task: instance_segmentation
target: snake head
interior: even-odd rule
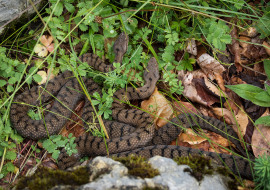
[[[159,75],[159,70],[157,60],[153,57],[149,60],[148,65],[144,73],[144,78],[146,81],[150,79],[151,77],[151,81],[157,82],[160,76]]]
[[[79,164],[80,163],[79,161],[81,157],[79,153],[73,154],[71,156],[67,154],[66,150],[63,148],[60,153],[58,160],[58,165],[59,169],[63,169],[64,170],[68,168],[73,167]]]

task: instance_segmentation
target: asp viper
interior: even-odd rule
[[[144,99],[148,98],[153,92],[159,77],[158,65],[155,58],[151,58],[144,72],[145,85],[137,89],[130,87],[116,91],[113,96],[114,101],[112,105],[112,116],[115,121],[103,120],[105,126],[108,133],[111,138],[106,140],[106,146],[103,138],[91,136],[87,133],[77,138],[76,141],[78,153],[68,156],[64,149],[60,153],[58,166],[62,169],[76,165],[81,157],[88,156],[107,155],[107,148],[109,153],[118,156],[128,155],[133,153],[147,157],[158,155],[171,158],[179,156],[185,156],[198,154],[202,154],[213,159],[220,165],[226,165],[233,172],[240,175],[245,178],[252,179],[252,162],[244,157],[203,151],[179,146],[167,145],[173,140],[175,140],[183,128],[196,127],[209,130],[221,135],[231,141],[241,153],[242,155],[246,155],[238,139],[237,135],[231,128],[227,128],[224,123],[214,118],[200,115],[190,114],[182,114],[173,119],[167,124],[160,129],[156,130],[150,115],[144,111],[133,109],[125,109],[124,101]],[[13,126],[23,137],[35,140],[45,138],[49,135],[57,134],[67,121],[79,100],[86,99],[82,91],[80,84],[70,71],[67,71],[62,74],[49,81],[46,85],[41,86],[47,90],[43,90],[36,86],[16,96],[11,106],[10,117]],[[27,114],[28,110],[33,106],[37,106],[49,100],[52,96],[56,99],[50,111],[46,111],[45,117],[41,120],[33,120]],[[87,53],[80,57],[82,62],[86,62],[95,69],[104,72],[112,71],[115,67],[103,63],[99,57],[90,53]],[[115,42],[114,47],[114,51],[116,55],[115,62],[121,62],[128,45],[128,36],[122,33]],[[90,78],[82,78],[86,88],[91,94],[97,92],[101,95],[101,87]],[[86,101],[83,111],[82,118],[85,123],[91,123],[93,120],[93,109],[89,101]]]

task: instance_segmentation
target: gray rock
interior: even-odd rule
[[[219,190],[228,189],[222,177],[218,175],[209,176],[205,176],[203,180],[199,182],[192,176],[187,172],[183,171],[190,166],[182,165],[177,165],[172,159],[156,156],[148,160],[152,166],[152,167],[158,169],[161,174],[151,179],[149,178],[141,179],[141,178],[128,175],[128,170],[125,166],[118,162],[114,161],[109,158],[103,157],[96,157],[89,165],[90,169],[93,171],[90,177],[91,182],[82,186],[77,189],[90,190],[95,189],[99,190],[108,189],[142,189],[146,187],[150,188],[165,189],[177,190],[179,189],[183,190],[187,189],[190,190],[219,189]],[[101,172],[106,171],[108,172]]]
[[[19,17],[23,14],[21,13],[31,14],[35,11],[34,10],[31,5],[29,1],[30,0],[0,0],[0,35],[4,28],[3,26],[14,19]],[[34,2],[32,3],[37,3],[36,7],[42,1],[40,0],[31,0]]]

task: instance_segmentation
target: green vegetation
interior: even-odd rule
[[[222,1],[210,0],[205,1],[201,0],[192,1],[164,0],[123,0],[119,1],[111,0],[49,0],[40,13],[22,27],[5,31],[1,36],[0,49],[0,127],[0,154],[1,158],[0,173],[0,179],[4,178],[8,173],[15,173],[16,169],[13,162],[17,157],[23,138],[12,129],[9,119],[10,105],[16,93],[20,93],[25,89],[33,86],[43,78],[36,72],[40,70],[51,70],[54,75],[68,70],[73,71],[75,76],[84,76],[93,77],[96,82],[103,84],[103,97],[93,93],[93,104],[99,108],[98,115],[102,115],[105,119],[109,119],[111,115],[112,96],[115,91],[128,85],[138,87],[143,85],[143,73],[149,60],[153,55],[157,60],[160,68],[161,80],[169,89],[166,93],[173,97],[181,95],[184,89],[181,82],[177,77],[177,70],[193,71],[195,59],[186,52],[186,44],[192,38],[214,55],[226,49],[226,45],[232,43],[232,38],[230,34],[232,24],[242,31],[249,27],[251,20],[260,34],[260,38],[266,38],[270,36],[269,21],[269,3],[263,6],[249,5],[249,1],[239,0]],[[87,63],[79,63],[77,57],[87,52],[92,52],[113,64],[114,56],[112,49],[113,42],[122,30],[129,35],[129,43],[127,52],[124,57],[122,64],[114,63],[116,69],[108,73],[101,73],[90,69]],[[244,98],[250,100],[259,105],[269,107],[270,87],[265,83],[265,90],[248,85],[226,86]],[[45,149],[56,159],[59,154],[58,147],[65,147],[70,154],[75,152],[74,137],[64,138],[60,136],[53,136],[46,140],[42,141]],[[34,51],[35,46],[40,43],[39,38],[45,34],[53,37],[54,51],[43,57],[37,55]],[[260,166],[257,171],[258,185],[264,185],[265,178],[260,170],[267,165],[261,164],[264,158],[260,158],[256,161]],[[260,118],[256,123],[270,124],[269,116]],[[269,79],[270,73],[269,60],[265,60],[265,70]],[[33,28],[30,23],[43,23]],[[39,119],[35,113],[29,112],[32,117]],[[246,93],[240,92],[244,89]],[[32,147],[33,151],[38,150]]]
[[[27,187],[31,190],[35,190],[39,189],[42,190],[49,189],[57,185],[74,185],[72,186],[81,185],[87,183],[89,179],[89,174],[87,168],[83,167],[81,167],[72,171],[52,170],[45,167],[39,167],[32,176],[24,177],[21,178],[16,186],[17,189],[23,189]]]
[[[128,174],[131,175],[143,178],[152,178],[158,175],[159,175],[159,171],[156,169],[152,168],[151,164],[144,158],[140,156],[134,155],[130,155],[126,157],[121,157],[117,158],[117,157],[112,158],[116,161],[118,161],[125,165],[128,169]]]

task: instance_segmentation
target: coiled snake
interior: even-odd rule
[[[77,163],[80,158],[86,155],[90,156],[107,155],[107,148],[109,153],[118,156],[128,155],[133,153],[148,157],[159,155],[167,157],[185,156],[197,154],[203,154],[208,157],[212,158],[217,162],[228,167],[235,173],[250,179],[252,178],[252,164],[246,159],[241,157],[202,151],[184,147],[168,145],[172,140],[176,139],[179,133],[185,128],[197,126],[217,133],[229,139],[244,156],[245,154],[236,134],[232,129],[228,128],[220,121],[213,118],[200,115],[190,114],[185,114],[179,115],[157,131],[149,114],[143,111],[134,109],[126,109],[123,100],[135,100],[148,98],[153,92],[159,77],[158,65],[155,58],[151,58],[144,73],[145,86],[136,89],[132,87],[121,89],[114,93],[114,101],[112,107],[112,116],[114,121],[103,121],[108,133],[111,138],[106,140],[106,146],[103,138],[91,136],[87,133],[81,136],[76,139],[78,153],[69,157],[63,149],[58,159],[59,163],[59,168],[65,168],[73,166]],[[78,101],[87,98],[79,91],[82,91],[79,83],[70,71],[67,71],[62,74],[49,81],[47,84],[42,86],[47,91],[42,91],[39,87],[35,86],[19,95],[14,100],[11,106],[10,118],[14,128],[24,137],[36,140],[48,137],[48,135],[57,134],[61,129],[71,115]],[[36,106],[43,102],[48,101],[52,96],[57,97],[51,109],[48,113],[47,111],[43,120],[33,120],[27,115],[30,105]],[[112,71],[115,67],[106,64],[101,61],[98,56],[88,53],[80,57],[82,62],[86,62],[95,69],[104,72]],[[114,51],[116,54],[116,62],[121,62],[123,56],[127,48],[128,38],[123,32],[114,43]],[[83,81],[89,93],[97,92],[101,94],[101,87],[91,79],[83,77]],[[93,120],[92,116],[93,109],[90,103],[86,101],[83,113],[82,118],[86,123]]]

